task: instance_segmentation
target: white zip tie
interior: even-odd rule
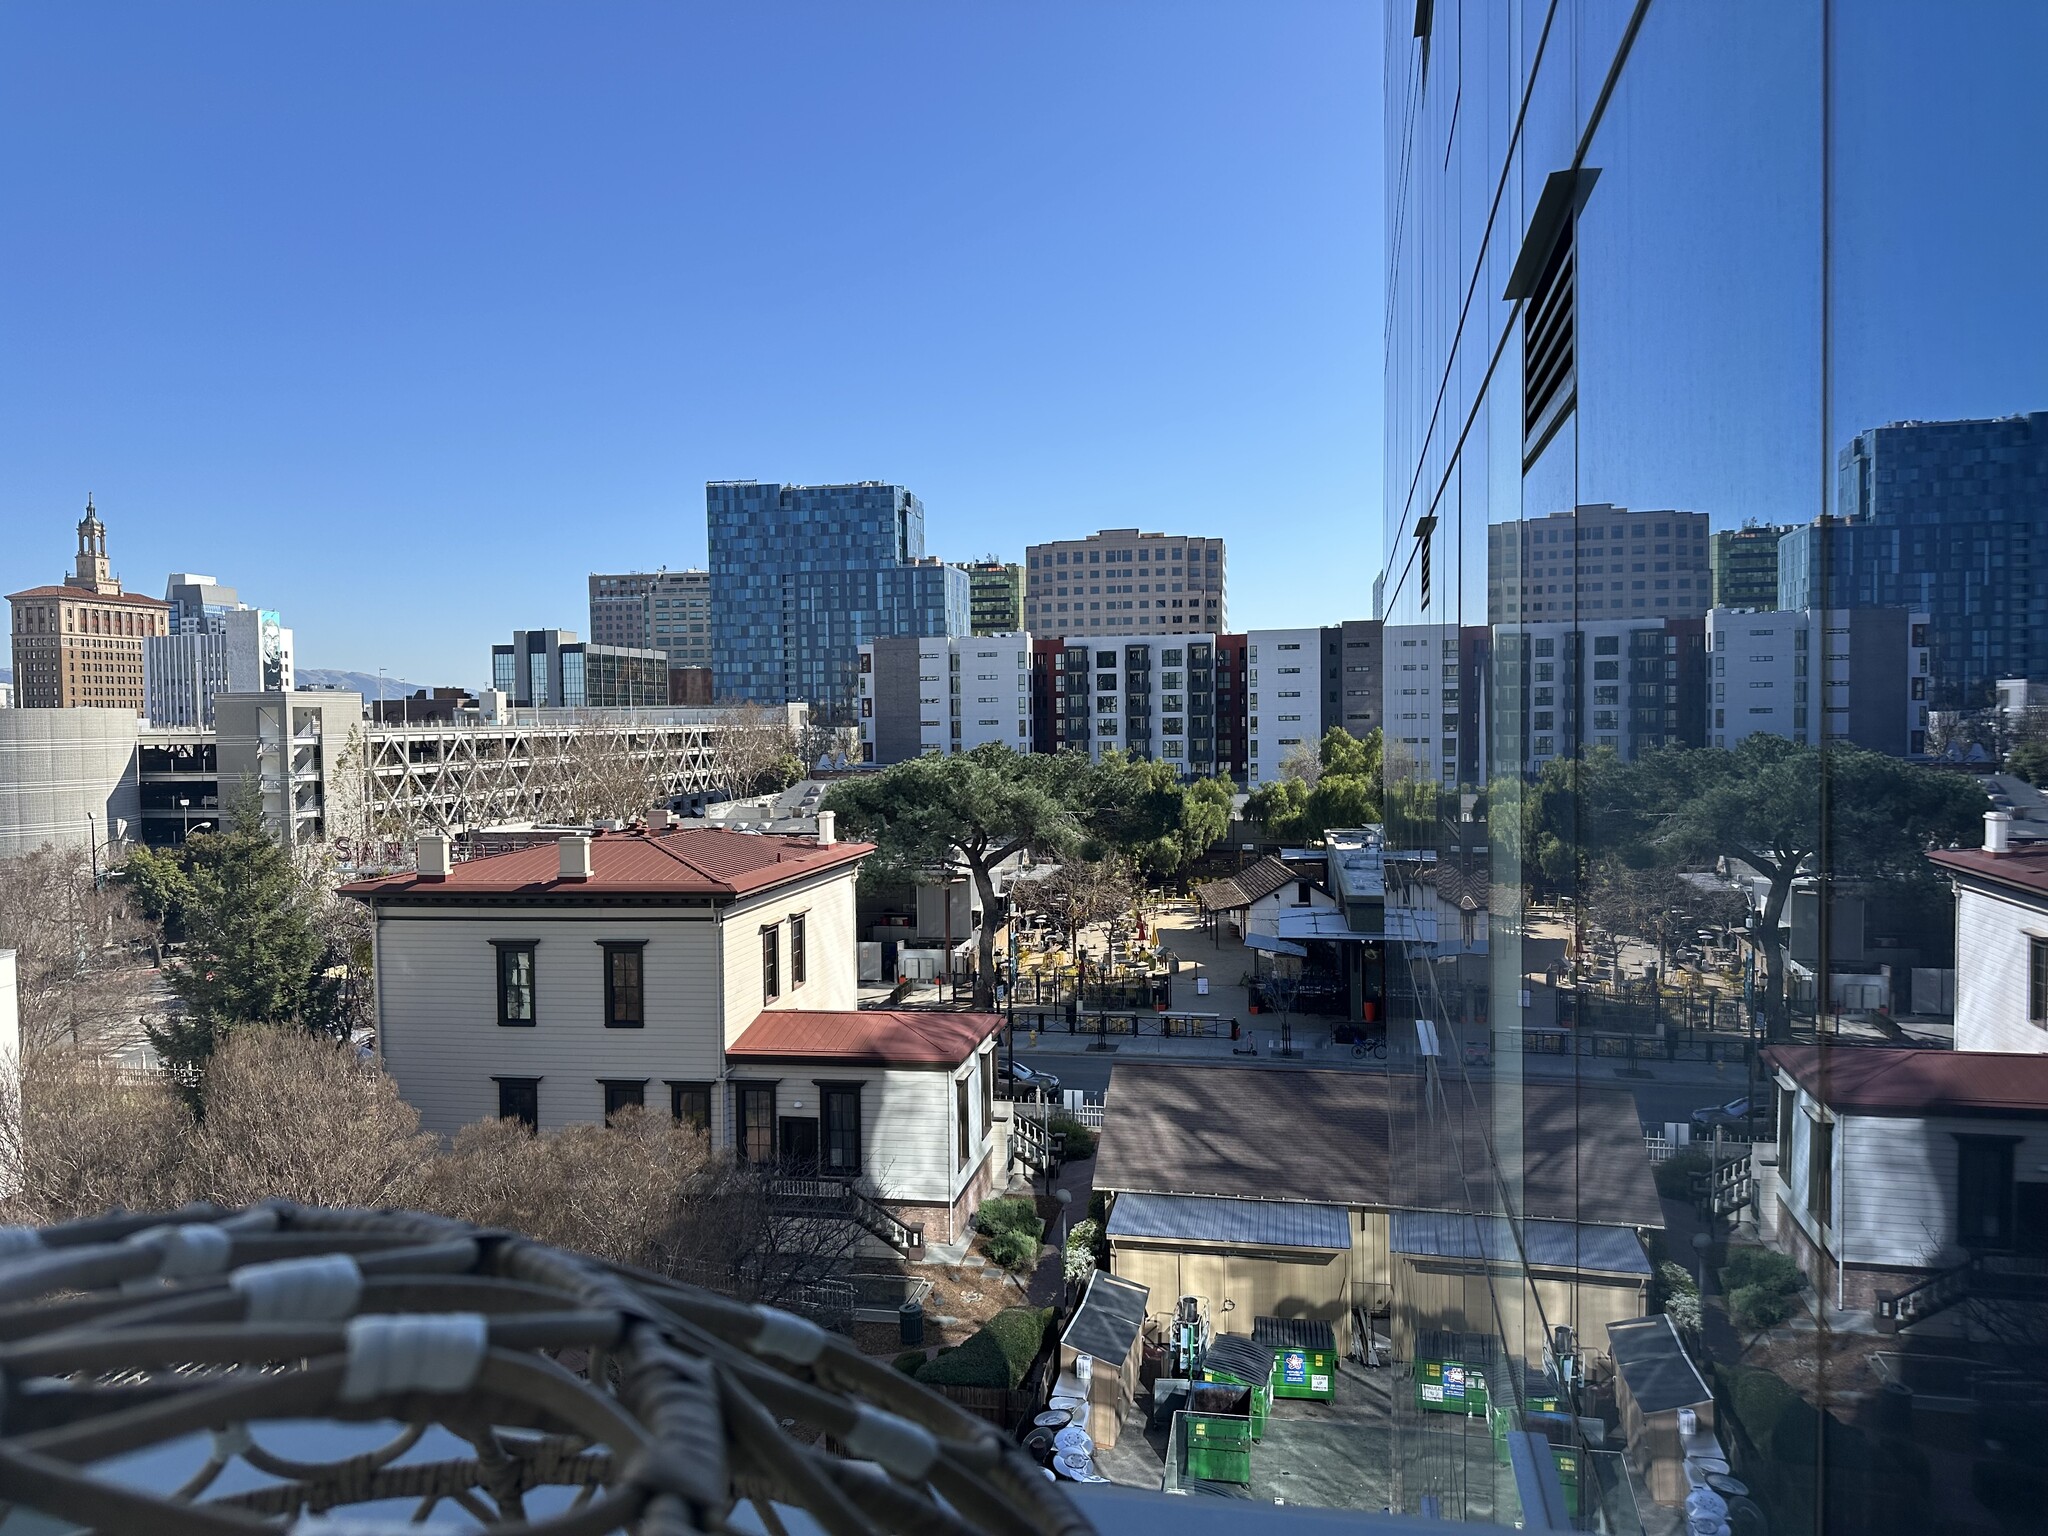
[[[330,1254],[262,1263],[236,1268],[229,1276],[229,1286],[246,1299],[245,1322],[333,1322],[352,1316],[360,1302],[364,1280],[357,1262],[348,1254]]]
[[[155,1276],[160,1279],[199,1278],[218,1274],[227,1268],[232,1242],[229,1234],[208,1223],[187,1223],[178,1225],[151,1227],[126,1238],[129,1245],[156,1249],[160,1257]]]
[[[347,1369],[338,1395],[345,1402],[357,1402],[405,1392],[456,1393],[468,1390],[475,1382],[489,1350],[487,1319],[477,1312],[412,1315],[374,1314],[352,1318],[347,1327]]]
[[[0,1259],[13,1257],[40,1250],[45,1246],[37,1228],[23,1225],[0,1225]]]
[[[759,1352],[796,1364],[808,1365],[814,1362],[825,1349],[828,1337],[824,1330],[816,1324],[792,1314],[765,1307],[755,1307],[760,1327],[752,1346]]]
[[[912,1482],[923,1482],[938,1458],[940,1448],[934,1436],[923,1427],[899,1416],[857,1402],[855,1424],[841,1439],[848,1451],[855,1456],[876,1461],[893,1474]]]

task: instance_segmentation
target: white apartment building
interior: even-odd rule
[[[701,827],[606,831],[454,864],[444,836],[422,838],[415,871],[343,887],[373,910],[380,1056],[425,1128],[443,1134],[496,1115],[543,1129],[600,1121],[630,1106],[703,1125],[716,1147],[814,1179],[862,1183],[887,1209],[881,1216],[848,1187],[846,1214],[905,1251],[957,1238],[993,1178],[995,1014],[864,1011],[857,1006],[856,874],[872,845],[836,842],[828,814],[812,838]]]
[[[1071,636],[1048,644],[1053,738],[1044,748],[1086,750],[1094,762],[1112,748],[1137,758],[1172,763],[1187,778],[1209,777],[1217,771],[1219,737],[1216,704],[1216,643],[1213,634],[1184,636]],[[1314,650],[1307,665],[1316,667]]]
[[[1039,633],[1090,636],[1215,633],[1227,631],[1227,562],[1224,540],[1144,532],[1134,528],[1105,530],[1084,539],[1055,541],[1026,547],[1026,627]]]
[[[885,765],[916,756],[965,752],[985,744],[1001,744],[1021,753],[1031,749],[1031,635],[1019,632],[985,636],[887,637],[862,645],[859,652],[859,723],[863,762]]]
[[[191,620],[171,634],[146,637],[143,649],[146,713],[150,726],[166,728],[202,727],[214,723],[215,698],[224,693],[292,692],[294,688],[294,632],[282,625],[278,612],[238,606],[206,612],[203,620]]]
[[[1314,754],[1322,734],[1322,630],[1318,628],[1246,631],[1247,787],[1254,789],[1280,778],[1286,757],[1301,749]]]
[[[1459,693],[1460,631],[1458,625],[1385,625],[1381,634],[1383,747],[1392,783],[1395,762],[1414,765],[1401,776],[1436,782],[1456,782],[1460,755],[1461,711]]]
[[[1706,614],[1708,743],[1732,749],[1750,734],[1767,733],[1810,745],[1837,739],[1900,756],[1924,756],[1929,666],[1928,615],[1888,609],[1746,611],[1716,608]]]

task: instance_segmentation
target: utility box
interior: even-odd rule
[[[1275,1351],[1269,1380],[1273,1397],[1329,1401],[1333,1398],[1338,1355],[1333,1326],[1325,1320],[1257,1317],[1254,1322],[1252,1341]]]

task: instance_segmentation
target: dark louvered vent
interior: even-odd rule
[[[1576,396],[1575,345],[1575,269],[1571,219],[1563,219],[1553,247],[1534,289],[1524,304],[1524,381],[1525,467],[1536,458],[1574,404]]]

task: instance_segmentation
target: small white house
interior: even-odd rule
[[[2010,843],[2010,815],[1988,812],[1983,849],[1933,851],[1927,856],[1951,880],[1956,898],[1955,1046],[1960,1051],[2048,1054],[2048,846]]]
[[[828,1179],[870,1181],[883,1201],[936,1238],[953,1239],[991,1179],[995,1015],[859,1011],[853,889],[868,844],[835,842],[829,812],[815,837],[756,834],[703,826],[607,831],[453,864],[445,837],[422,839],[417,870],[343,888],[374,910],[380,1055],[427,1129],[447,1135],[482,1117],[513,1117],[539,1129],[598,1121],[629,1105],[703,1124],[717,1147]]]

